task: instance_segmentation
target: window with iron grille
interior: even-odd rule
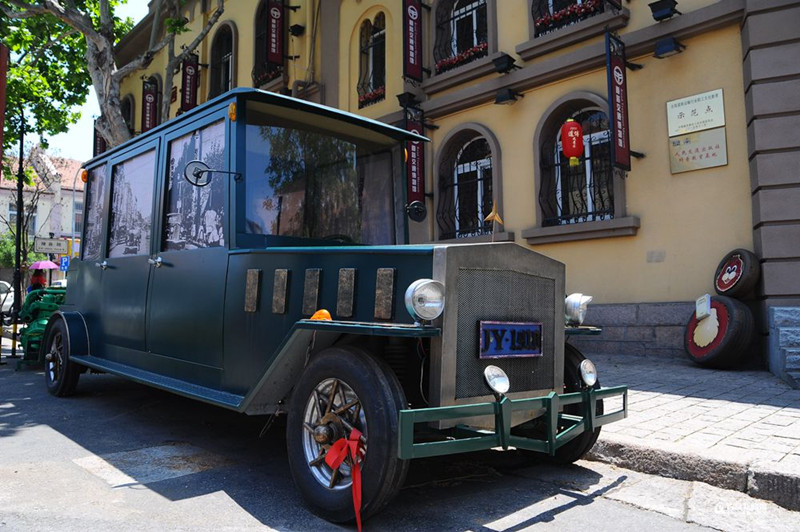
[[[224,25],[218,31],[213,41],[211,49],[210,78],[210,84],[209,99],[217,96],[233,88],[233,34],[230,26]]]
[[[486,0],[451,0],[440,2],[436,10],[436,38],[434,48],[435,73],[443,73],[488,55],[488,39],[487,4]]]
[[[359,109],[385,99],[386,61],[386,26],[384,13],[378,13],[372,22],[368,20],[363,22],[360,29],[360,74],[357,89],[359,100]]]
[[[596,15],[603,12],[605,8],[605,0],[533,0],[532,5],[532,15],[534,23],[536,37],[561,29]]]
[[[284,70],[283,66],[268,61],[267,54],[268,46],[269,0],[262,0],[256,14],[254,67],[251,75],[253,80],[254,86],[258,87],[267,83],[281,76]]]
[[[491,212],[493,199],[492,186],[492,153],[488,141],[482,136],[473,131],[466,131],[453,139],[445,150],[439,170],[439,180],[437,222],[439,226],[439,238],[443,240],[491,234],[492,230],[492,221],[487,222],[483,220]]]
[[[134,132],[134,103],[132,95],[126,95],[121,101],[121,113],[128,129],[131,134],[135,133]]]
[[[539,200],[543,213],[543,226],[552,226],[610,219],[614,217],[613,174],[610,158],[611,143],[608,118],[605,112],[597,110],[582,110],[561,120],[555,131],[548,132],[548,139],[543,143],[540,161],[542,177]],[[583,131],[584,153],[576,166],[569,166],[569,160],[562,152],[560,137],[560,126],[568,118],[572,118],[581,124]]]

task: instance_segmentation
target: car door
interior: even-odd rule
[[[226,147],[226,127],[224,118],[220,117],[208,125],[185,128],[166,138],[167,160],[162,207],[158,253],[151,258],[151,279],[147,331],[148,351],[165,359],[162,368],[167,374],[201,384],[213,385],[219,378],[219,371],[222,366],[222,313],[224,304],[227,257],[228,173],[212,174],[210,182],[204,186],[191,185],[183,176],[187,162],[201,160],[212,169],[228,170],[228,151]]]

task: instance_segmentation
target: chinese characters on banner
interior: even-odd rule
[[[141,131],[143,133],[151,129],[157,125],[157,116],[158,88],[157,84],[149,80],[143,80],[142,117],[141,123],[142,123]]]
[[[268,8],[267,41],[267,62],[273,65],[280,66],[284,66],[284,6],[282,1],[271,1]]]
[[[714,167],[727,165],[727,152],[723,94],[721,89],[706,92],[667,102],[667,115],[669,142],[670,169],[673,174]]]
[[[410,80],[421,82],[423,73],[422,60],[422,21],[421,0],[404,0],[404,30],[403,34],[404,50],[404,77]]]
[[[407,164],[407,201],[409,204],[415,201],[424,202],[424,147],[421,141],[407,142],[408,157]],[[409,120],[406,126],[407,130],[419,135],[423,135],[423,127],[421,123]]]
[[[630,143],[629,132],[625,45],[620,39],[606,32],[606,49],[609,105],[609,117],[611,124],[613,147],[611,151],[612,159],[612,166],[626,170],[630,170]]]
[[[181,111],[187,111],[195,107],[197,104],[198,70],[199,57],[195,54],[191,54],[183,61],[182,72],[182,86]]]

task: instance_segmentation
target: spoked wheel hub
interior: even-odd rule
[[[326,488],[335,490],[349,488],[352,482],[350,474],[351,466],[348,458],[336,471],[332,469],[325,463],[325,458],[332,445],[342,438],[347,438],[355,427],[366,436],[366,421],[360,400],[352,388],[340,379],[331,378],[324,380],[317,385],[309,397],[304,410],[303,434],[301,440],[304,455],[314,479]],[[366,437],[362,435],[362,444],[366,450]]]

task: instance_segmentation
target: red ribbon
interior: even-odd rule
[[[361,523],[361,516],[360,512],[362,501],[361,476],[360,463],[362,459],[363,448],[360,440],[361,436],[361,432],[354,428],[347,439],[341,438],[332,445],[325,457],[326,464],[334,470],[337,470],[345,459],[350,455],[352,464],[351,471],[353,501],[358,530],[360,532],[362,528]]]

